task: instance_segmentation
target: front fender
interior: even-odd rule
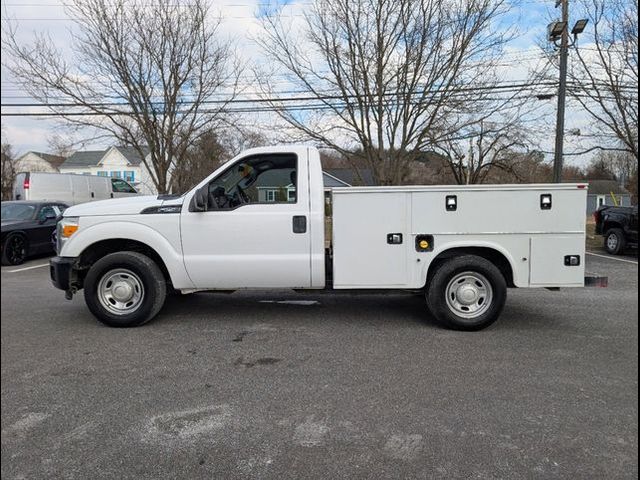
[[[112,240],[133,240],[144,244],[153,249],[163,260],[170,276],[173,285],[176,289],[195,288],[186,271],[182,256],[180,240],[178,233],[172,242],[165,236],[150,226],[130,221],[125,222],[119,221],[107,221],[81,227],[64,245],[59,255],[63,257],[78,257],[89,247],[98,242]],[[180,228],[176,225],[176,231]]]

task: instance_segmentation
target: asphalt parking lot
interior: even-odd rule
[[[92,318],[79,295],[69,302],[49,284],[46,259],[37,259],[22,267],[3,267],[1,276],[2,376],[2,478],[19,478],[638,478],[638,257],[615,259],[588,255],[587,270],[610,276],[610,288],[550,291],[512,290],[501,320],[485,331],[470,334],[443,330],[426,317],[422,298],[409,296],[317,296],[267,292],[260,294],[201,294],[171,299],[156,320],[138,329],[121,330],[104,327]]]

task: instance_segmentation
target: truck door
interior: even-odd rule
[[[291,152],[249,155],[233,162],[219,174],[214,176],[204,185],[208,194],[207,211],[194,211],[192,204],[194,190],[186,196],[181,215],[181,236],[185,267],[196,288],[228,289],[249,288],[303,288],[311,286],[311,244],[309,226],[308,156],[307,149],[295,149]]]

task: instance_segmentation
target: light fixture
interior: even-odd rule
[[[577,35],[583,32],[585,29],[587,25],[589,20],[587,19],[579,19],[575,24],[571,32],[573,35]]]
[[[550,41],[554,41],[558,39],[562,36],[565,31],[567,27],[567,22],[561,21],[556,21],[558,22],[553,22],[548,25],[548,36]]]

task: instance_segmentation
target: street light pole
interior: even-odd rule
[[[569,33],[568,28],[565,28],[561,36],[560,53],[560,76],[558,98],[555,145],[554,156],[553,181],[559,184],[562,180],[563,156],[564,128],[566,91],[569,39]],[[557,0],[556,7],[562,4],[562,22],[566,22],[565,25],[568,25],[569,17],[569,9],[568,0]]]

